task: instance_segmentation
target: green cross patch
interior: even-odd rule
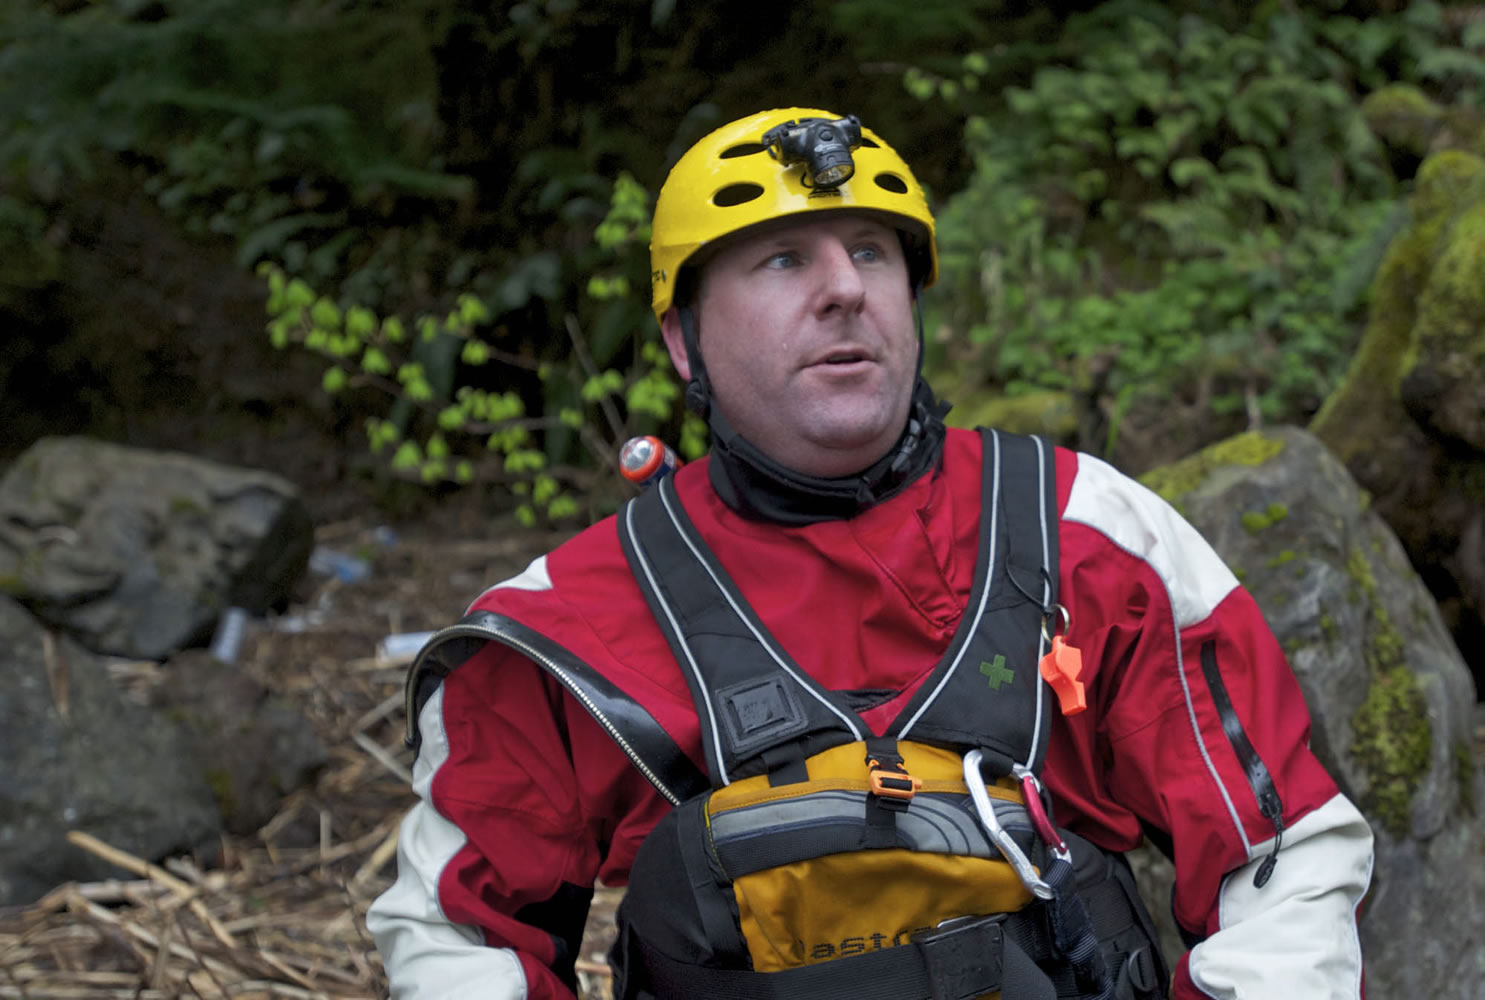
[[[1014,682],[1014,671],[1006,668],[1004,655],[997,654],[992,662],[982,662],[979,666],[979,671],[987,677],[989,685],[992,689],[998,692],[1003,684]]]

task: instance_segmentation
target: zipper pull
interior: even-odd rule
[[[1254,877],[1253,883],[1256,888],[1261,888],[1269,881],[1276,866],[1278,853],[1281,848],[1283,832],[1285,828],[1282,815],[1282,804],[1276,792],[1271,788],[1265,790],[1259,801],[1260,813],[1273,823],[1276,835],[1273,851],[1261,864]]]

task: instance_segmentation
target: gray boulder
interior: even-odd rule
[[[285,795],[311,782],[316,772],[329,761],[329,752],[302,713],[287,700],[268,691],[241,669],[219,661],[202,649],[180,652],[164,666],[168,680],[153,689],[150,703],[167,718],[183,726],[190,745],[192,764],[203,774],[215,794],[227,833],[249,836],[275,816]]]
[[[219,815],[210,789],[192,761],[182,734],[169,721],[123,699],[100,660],[63,635],[47,638],[47,629],[14,600],[0,596],[0,775],[0,905],[29,902],[67,880],[88,881],[123,875],[122,871],[67,843],[66,832],[79,829],[147,860],[157,860],[174,852],[212,851],[219,833]]]
[[[1308,432],[1286,428],[1242,435],[1144,476],[1146,483],[1177,505],[1235,571],[1257,601],[1291,662],[1313,719],[1312,747],[1347,795],[1365,811],[1377,837],[1377,861],[1361,924],[1369,994],[1382,997],[1421,996],[1474,1000],[1485,977],[1485,953],[1473,940],[1474,929],[1485,923],[1485,869],[1477,863],[1485,846],[1485,829],[1478,815],[1485,788],[1472,745],[1473,681],[1432,597],[1410,565],[1395,535],[1375,512],[1342,463]],[[1168,890],[1151,888],[1153,899]]]
[[[69,632],[94,652],[159,661],[180,648],[206,640],[225,607],[237,604],[256,614],[283,602],[305,569],[314,538],[309,512],[291,483],[268,473],[239,469],[183,455],[145,451],[79,438],[53,438],[41,440],[19,457],[0,480],[0,592],[18,599],[43,620]]]

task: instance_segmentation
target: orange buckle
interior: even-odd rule
[[[902,800],[911,800],[922,785],[922,780],[912,776],[903,771],[893,771],[874,766],[869,772],[869,785],[871,793],[880,797]]]

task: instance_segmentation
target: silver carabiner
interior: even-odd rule
[[[1025,854],[1001,824],[995,814],[993,802],[986,788],[981,770],[982,752],[977,748],[965,755],[963,763],[964,778],[981,824],[999,851],[1012,866],[1024,886],[1037,897],[1049,901],[1054,895],[1053,889],[1041,879]]]

